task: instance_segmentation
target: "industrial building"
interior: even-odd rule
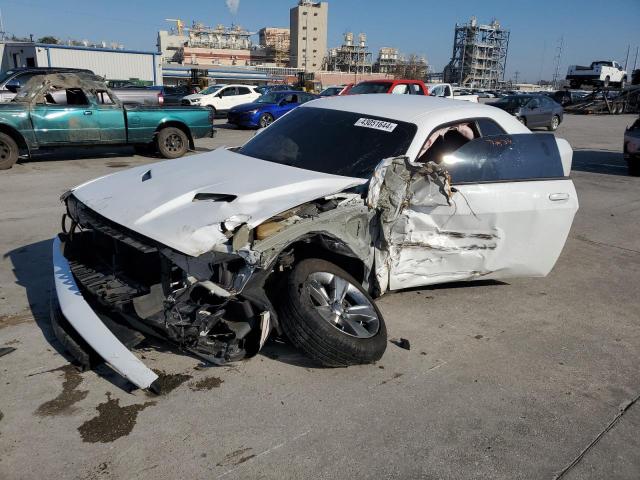
[[[369,50],[366,42],[367,40],[366,34],[362,33],[358,34],[358,42],[354,43],[354,34],[348,31],[344,36],[343,45],[336,48],[330,49],[324,62],[326,70],[331,71],[367,73],[371,73],[373,65],[372,58],[372,54]]]
[[[396,71],[399,61],[401,60],[398,49],[389,47],[382,47],[379,51],[377,60],[374,65],[374,71],[381,73],[387,73],[392,74]]]
[[[174,62],[189,65],[204,65],[247,66],[252,64],[252,50],[253,46],[250,37],[256,33],[250,32],[237,25],[229,27],[219,24],[214,27],[210,27],[198,22],[193,22],[191,27],[187,28],[180,19],[167,19],[176,23],[176,28],[169,31],[158,31],[158,48],[165,63]]]
[[[32,42],[2,42],[2,61],[0,70],[4,71],[19,67],[60,67],[88,69],[108,80],[138,80],[154,84],[162,84],[162,74],[161,55],[157,52],[149,52],[132,50],[36,43]]]
[[[260,48],[264,50],[264,63],[280,67],[285,67],[289,66],[290,54],[290,28],[265,27],[258,31]]]
[[[467,87],[480,88],[496,88],[504,79],[510,31],[503,28],[496,19],[487,25],[479,24],[476,17],[472,17],[467,24],[456,24],[455,28],[452,58],[449,64],[445,67],[444,74],[445,81]]]
[[[309,72],[321,70],[327,49],[328,4],[324,2],[315,3],[309,0],[300,0],[297,6],[290,9],[290,29],[291,33],[290,60],[290,67],[299,68]]]

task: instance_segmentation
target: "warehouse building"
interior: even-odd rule
[[[162,85],[162,67],[160,59],[160,53],[130,50],[34,43],[28,42],[5,42],[2,50],[2,61],[0,70],[5,71],[13,68],[24,67],[60,67],[88,69],[108,80],[139,80],[157,85]]]

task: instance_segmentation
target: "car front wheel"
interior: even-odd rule
[[[6,134],[0,132],[0,170],[3,170],[11,168],[14,165],[18,159],[19,153],[19,149],[17,143],[13,139],[13,138]]]
[[[291,342],[319,364],[329,367],[337,367],[375,362],[381,358],[386,348],[387,337],[385,324],[381,314],[371,297],[353,277],[332,263],[319,259],[306,259],[296,265],[287,279],[285,291],[279,305],[279,318],[283,331]]]
[[[268,113],[264,113],[260,116],[258,124],[259,123],[259,128],[265,128],[269,126],[274,120],[273,116]]]
[[[189,140],[185,132],[178,128],[174,127],[167,127],[159,131],[157,135],[157,146],[160,153],[164,158],[173,159],[181,157],[187,152],[189,144]]]
[[[551,120],[551,123],[548,128],[549,131],[556,131],[560,123],[560,120],[558,116],[556,115],[554,115]]]

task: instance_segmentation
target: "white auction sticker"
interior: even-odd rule
[[[395,128],[397,124],[385,121],[367,118],[359,118],[354,125],[357,126],[375,129],[384,131],[388,132],[392,132]]]

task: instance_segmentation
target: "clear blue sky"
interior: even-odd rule
[[[395,46],[403,52],[425,55],[436,71],[440,71],[451,57],[454,24],[466,22],[472,14],[485,24],[496,18],[511,32],[507,70],[507,78],[520,71],[519,79],[534,82],[552,77],[554,68],[554,58],[560,37],[564,36],[564,47],[560,73],[565,74],[567,65],[575,63],[583,64],[598,59],[612,59],[624,62],[628,45],[632,45],[628,68],[633,66],[636,45],[640,45],[640,0],[612,0],[608,2],[592,0],[474,0],[466,0],[426,2],[419,0],[329,0],[329,47],[340,45],[343,32],[366,32],[375,57],[380,46]],[[193,19],[211,25],[218,23],[229,24],[235,22],[254,32],[264,26],[289,26],[289,7],[296,4],[296,0],[241,0],[237,14],[233,16],[225,6],[225,0],[180,1],[172,0],[110,0],[101,2],[74,0],[0,0],[6,31],[17,35],[53,35],[63,39],[70,38],[123,43],[129,49],[155,50],[157,30],[170,28],[164,18],[181,18],[189,25]]]

